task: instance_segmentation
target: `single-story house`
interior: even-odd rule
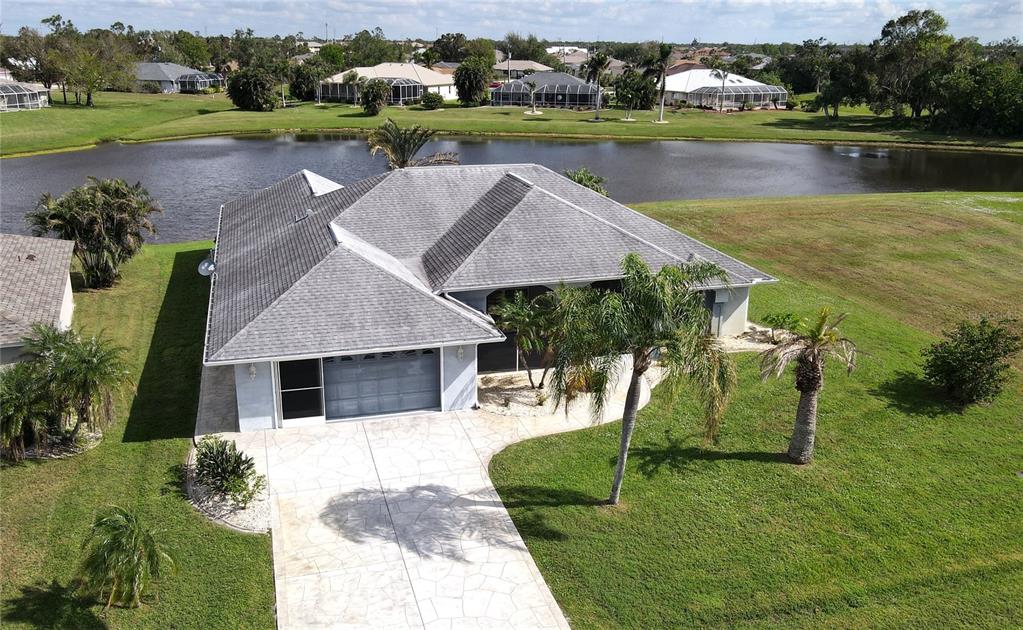
[[[531,104],[530,82],[535,85],[535,103],[537,107],[569,107],[595,108],[597,102],[598,86],[566,73],[549,71],[527,75],[520,79],[509,81],[491,90],[491,103],[495,106],[508,105],[527,106]]]
[[[395,170],[343,186],[307,170],[222,205],[213,258],[201,267],[212,277],[204,352],[204,379],[230,383],[221,398],[237,409],[238,430],[246,431],[416,411],[469,409],[477,404],[477,374],[518,369],[513,337],[497,328],[487,310],[502,297],[520,289],[532,295],[563,285],[613,287],[620,278],[620,259],[636,252],[655,268],[697,260],[714,261],[726,271],[727,281],[703,286],[715,334],[734,335],[745,330],[750,287],[774,278],[539,165],[424,166]]]
[[[12,363],[23,359],[22,339],[30,334],[33,324],[50,324],[62,329],[70,328],[74,306],[71,282],[69,273],[74,245],[72,241],[0,233],[0,321],[0,364]]]
[[[707,68],[693,68],[685,71],[667,75],[665,82],[665,98],[668,103],[683,103],[698,107],[736,109],[744,104],[748,107],[769,107],[773,105],[784,104],[787,98],[787,92],[784,87],[768,85],[737,74],[727,74],[723,76],[715,70]]]
[[[532,73],[551,71],[552,68],[538,62],[530,60],[523,60],[507,59],[497,63],[493,66],[493,70],[498,77],[508,80],[518,79]]]
[[[0,80],[0,111],[11,111],[37,109],[49,106],[49,89],[42,84]]]
[[[382,79],[391,86],[391,97],[388,104],[403,104],[419,102],[424,92],[436,92],[446,99],[453,99],[457,96],[452,75],[441,73],[413,63],[394,63],[388,62],[369,67],[358,67],[345,70],[329,77],[320,83],[321,100],[356,103],[359,99],[360,82],[364,80]],[[352,76],[357,77],[358,81],[351,81]]]
[[[442,61],[433,64],[432,69],[437,72],[444,74],[453,75],[455,71],[462,64],[459,62]]]
[[[169,93],[186,92],[197,93],[208,87],[224,87],[225,81],[223,75],[199,71],[179,64],[164,62],[141,62],[136,64],[135,71],[136,83],[139,85],[156,83],[162,93]]]
[[[580,76],[584,75],[584,65],[592,55],[584,51],[561,54],[557,55],[558,59],[567,66],[574,73]],[[608,67],[606,74],[615,77],[619,76],[624,73],[627,63],[614,57],[610,57]]]

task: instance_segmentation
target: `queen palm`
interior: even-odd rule
[[[829,307],[822,307],[812,325],[801,323],[786,340],[761,354],[761,377],[765,380],[771,377],[780,377],[790,363],[795,363],[795,387],[800,393],[794,428],[788,451],[788,458],[799,464],[809,463],[813,458],[816,430],[818,398],[824,383],[824,369],[827,358],[832,357],[838,359],[850,375],[856,366],[857,349],[854,343],[840,334],[838,327],[847,315],[841,314],[833,317]]]
[[[726,80],[730,73],[723,67],[713,68],[710,74],[714,77],[721,79],[722,84],[721,89],[719,105],[719,112],[723,111],[723,107],[725,95]]]
[[[638,411],[642,377],[657,359],[664,371],[664,386],[673,397],[685,381],[694,385],[703,402],[705,410],[705,436],[715,436],[735,380],[734,367],[714,338],[708,335],[709,313],[705,307],[701,285],[724,278],[724,272],[712,263],[696,262],[663,267],[655,274],[637,254],[629,254],[622,261],[622,292],[586,288],[560,289],[557,313],[559,327],[556,354],[551,384],[556,405],[570,400],[582,383],[591,393],[591,410],[595,418],[602,417],[617,375],[631,361],[630,380],[624,406],[621,437],[616,468],[608,502],[615,505],[619,502],[629,449]]]
[[[525,368],[531,389],[543,389],[549,368],[548,357],[552,347],[554,304],[551,293],[544,293],[531,300],[521,291],[516,291],[510,299],[503,299],[490,309],[490,313],[501,329],[515,334],[516,349],[520,361]],[[527,361],[528,355],[534,352],[541,353],[541,366],[543,370],[539,383],[535,383],[530,366]]]
[[[658,81],[659,89],[659,115],[658,122],[664,122],[664,112],[667,70],[670,66],[670,61],[673,47],[669,44],[661,43],[654,53],[646,61],[643,65],[645,75]]]
[[[45,392],[45,377],[34,362],[27,361],[17,363],[0,370],[0,446],[8,457],[19,461],[24,455],[24,437],[32,436],[38,451],[43,446],[46,438],[47,420],[50,415],[50,408]]]
[[[130,608],[138,607],[142,597],[149,589],[153,581],[176,570],[176,562],[167,547],[157,540],[158,532],[146,527],[138,515],[121,507],[113,506],[96,516],[82,548],[86,551],[79,568],[80,587],[85,591],[106,598],[106,609],[115,603]]]
[[[370,132],[368,139],[371,155],[375,155],[379,150],[387,157],[389,166],[392,170],[417,166],[427,166],[459,163],[457,154],[449,152],[437,153],[418,159],[414,158],[417,152],[435,135],[437,131],[417,125],[401,129],[393,120],[388,118],[381,126]]]
[[[597,92],[595,120],[600,120],[601,93],[600,80],[606,73],[610,66],[610,57],[605,51],[598,51],[588,58],[582,67],[586,73],[586,81],[594,83],[597,87]]]
[[[529,91],[531,100],[531,111],[530,113],[534,115],[538,113],[535,106],[535,96],[537,88],[537,83],[532,80],[524,80],[523,83]]]
[[[38,356],[38,362],[44,371],[51,390],[51,397],[57,407],[68,407],[75,417],[75,422],[70,438],[74,441],[82,426],[94,427],[112,422],[114,413],[113,399],[116,391],[130,380],[123,349],[98,336],[84,338],[73,330],[61,331],[49,325],[35,325],[31,335],[24,340],[25,351]]]

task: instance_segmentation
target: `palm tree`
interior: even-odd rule
[[[389,167],[393,170],[407,167],[452,164],[459,164],[457,153],[446,152],[433,154],[419,159],[414,158],[416,154],[437,131],[417,125],[402,129],[392,120],[388,118],[380,127],[370,132],[368,139],[371,155],[375,155],[378,151],[382,151],[388,160]]]
[[[595,120],[601,120],[600,116],[601,94],[600,80],[607,71],[610,65],[610,57],[605,51],[597,51],[584,63],[583,68],[586,73],[586,81],[594,83],[597,87],[597,94]]]
[[[46,374],[55,408],[67,408],[75,415],[75,424],[69,437],[73,442],[83,425],[91,427],[112,422],[114,410],[113,399],[115,392],[130,380],[127,364],[124,358],[124,349],[96,336],[84,338],[73,330],[61,331],[52,326],[36,324],[30,336],[24,339],[24,348],[26,352],[37,355],[39,362]]]
[[[670,395],[677,395],[682,382],[687,381],[696,387],[704,403],[706,420],[705,434],[708,439],[714,437],[735,382],[734,367],[715,339],[708,334],[709,316],[700,286],[724,276],[724,272],[712,263],[696,262],[664,267],[655,274],[637,254],[629,254],[622,261],[622,292],[586,288],[559,289],[557,348],[551,382],[555,404],[571,400],[582,382],[591,393],[591,410],[595,418],[601,418],[618,372],[627,365],[626,356],[631,357],[631,376],[624,407],[621,438],[616,468],[608,502],[616,505],[619,501],[629,447],[636,422],[642,377],[657,358],[665,372],[664,384]]]
[[[535,94],[537,89],[537,85],[535,81],[531,80],[526,80],[522,82],[528,89],[530,93],[531,101],[531,114],[536,114],[538,113],[535,106]]]
[[[34,362],[27,361],[17,363],[0,370],[0,444],[7,456],[16,461],[24,456],[24,440],[26,436],[32,437],[38,451],[43,447],[46,439],[47,421],[50,415],[50,408],[45,392],[46,379]]]
[[[649,77],[657,80],[659,85],[659,93],[660,105],[658,122],[664,122],[664,112],[667,70],[670,66],[670,60],[672,52],[672,46],[669,44],[661,43],[656,51],[648,58],[644,64],[644,74]]]
[[[74,242],[74,254],[81,264],[86,285],[90,287],[104,287],[112,285],[119,275],[120,266],[140,251],[145,240],[144,231],[155,236],[156,230],[149,215],[162,212],[160,206],[140,184],[130,185],[119,179],[102,180],[89,176],[86,184],[55,198],[48,193],[43,195],[35,209],[25,216],[35,235],[55,234],[60,238]]]
[[[716,68],[711,71],[711,76],[721,79],[722,84],[719,105],[719,112],[723,112],[723,106],[725,94],[725,83],[730,73],[722,67],[720,68]]]
[[[761,376],[764,381],[773,376],[780,377],[790,363],[795,362],[795,387],[800,393],[794,428],[788,451],[788,458],[799,464],[809,463],[813,456],[816,430],[818,397],[823,384],[825,362],[828,357],[836,358],[843,363],[850,375],[855,368],[857,351],[854,343],[840,334],[838,326],[846,317],[845,313],[832,318],[831,308],[823,307],[812,325],[800,324],[791,336],[778,345],[761,353]]]
[[[511,299],[503,299],[489,310],[501,329],[515,334],[516,349],[520,360],[526,371],[531,388],[543,389],[549,367],[549,356],[551,351],[554,304],[551,293],[543,293],[530,301],[522,291],[516,291]],[[528,353],[541,352],[541,366],[543,370],[538,384],[534,382],[531,369],[527,361]]]
[[[146,528],[139,516],[121,507],[112,506],[104,512],[97,515],[82,546],[87,551],[79,567],[79,577],[81,586],[84,591],[103,597],[107,592],[106,609],[115,603],[130,608],[138,607],[142,597],[151,585],[152,581],[176,570],[176,561],[166,546],[157,540],[158,531]]]

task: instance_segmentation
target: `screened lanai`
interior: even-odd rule
[[[742,103],[750,107],[764,107],[776,103],[784,103],[787,98],[787,92],[783,87],[768,85],[727,85],[723,87],[717,86],[705,86],[681,95],[681,99],[686,101],[689,105],[697,107],[724,108],[738,108]]]
[[[42,85],[13,82],[1,82],[0,87],[0,111],[6,111],[28,109],[37,109],[49,106],[49,91]]]
[[[535,83],[535,103],[537,107],[576,107],[591,108],[596,106],[598,90],[596,85],[587,83],[578,78],[565,73],[553,72],[539,72],[505,83],[491,91],[491,101],[494,106],[507,105],[528,106],[532,103],[529,82]]]
[[[209,87],[224,87],[225,81],[222,75],[214,73],[209,73],[200,72],[196,73],[182,75],[177,79],[180,92],[190,92],[197,93]]]
[[[387,83],[390,88],[390,95],[387,102],[390,105],[400,105],[416,103],[421,100],[424,89],[423,83],[407,78],[380,78],[375,80],[381,80]],[[324,101],[334,101],[350,103],[358,103],[360,91],[365,82],[343,82],[339,83],[326,81],[320,84],[320,98]]]

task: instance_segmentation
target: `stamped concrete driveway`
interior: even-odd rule
[[[508,444],[539,435],[582,428],[590,423],[584,413],[538,417],[511,417],[475,411],[428,414],[232,435],[241,449],[254,456],[267,475],[270,489],[278,622],[279,628],[569,628],[567,623],[489,479],[486,467],[492,455]]]

